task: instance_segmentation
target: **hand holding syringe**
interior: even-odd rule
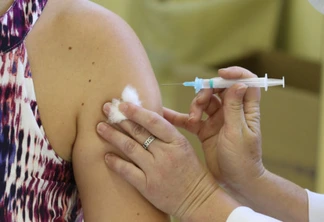
[[[233,85],[237,83],[243,83],[249,87],[264,87],[267,92],[268,87],[281,85],[285,88],[285,81],[284,76],[282,79],[278,79],[268,78],[266,73],[264,78],[256,78],[236,79],[232,79],[230,80],[219,77],[208,79],[203,79],[196,77],[195,81],[182,83],[182,85],[186,86],[190,86],[195,88],[195,92],[198,93],[201,89],[208,88],[228,88]],[[168,84],[163,84],[166,85],[170,85]]]

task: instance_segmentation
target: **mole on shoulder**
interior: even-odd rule
[[[83,106],[84,106],[84,103],[80,104]]]
[[[96,64],[94,63],[96,62],[92,62],[92,65]]]
[[[88,82],[90,83],[92,80],[90,78]]]
[[[70,46],[67,48],[70,50],[72,50],[72,47]]]

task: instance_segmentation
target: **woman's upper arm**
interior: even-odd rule
[[[102,112],[102,105],[113,98],[119,98],[125,86],[129,84],[136,88],[143,106],[160,113],[162,109],[160,94],[156,80],[144,50],[133,31],[118,17],[107,11],[89,3],[96,14],[84,12],[83,18],[89,16],[91,23],[81,25],[92,33],[85,33],[83,38],[87,54],[86,58],[88,65],[80,64],[82,68],[78,82],[82,89],[82,104],[78,113],[77,122],[77,137],[73,149],[72,158],[75,177],[79,191],[86,221],[169,221],[169,217],[159,211],[149,203],[131,186],[107,168],[104,161],[104,156],[107,151],[112,150],[117,153],[116,149],[101,139],[96,132],[96,124],[107,119]]]

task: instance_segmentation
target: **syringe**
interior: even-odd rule
[[[181,85],[194,87],[196,93],[198,93],[201,89],[208,88],[228,88],[233,85],[237,83],[243,83],[249,87],[264,87],[267,92],[268,88],[268,87],[281,85],[285,88],[285,81],[284,76],[282,79],[278,79],[268,78],[267,74],[265,74],[265,77],[257,78],[234,79],[232,80],[224,79],[220,77],[213,78],[209,79],[203,79],[196,77],[194,82],[185,82]]]

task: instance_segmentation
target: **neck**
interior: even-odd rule
[[[12,4],[14,1],[15,0],[0,0],[0,16],[4,14]]]

